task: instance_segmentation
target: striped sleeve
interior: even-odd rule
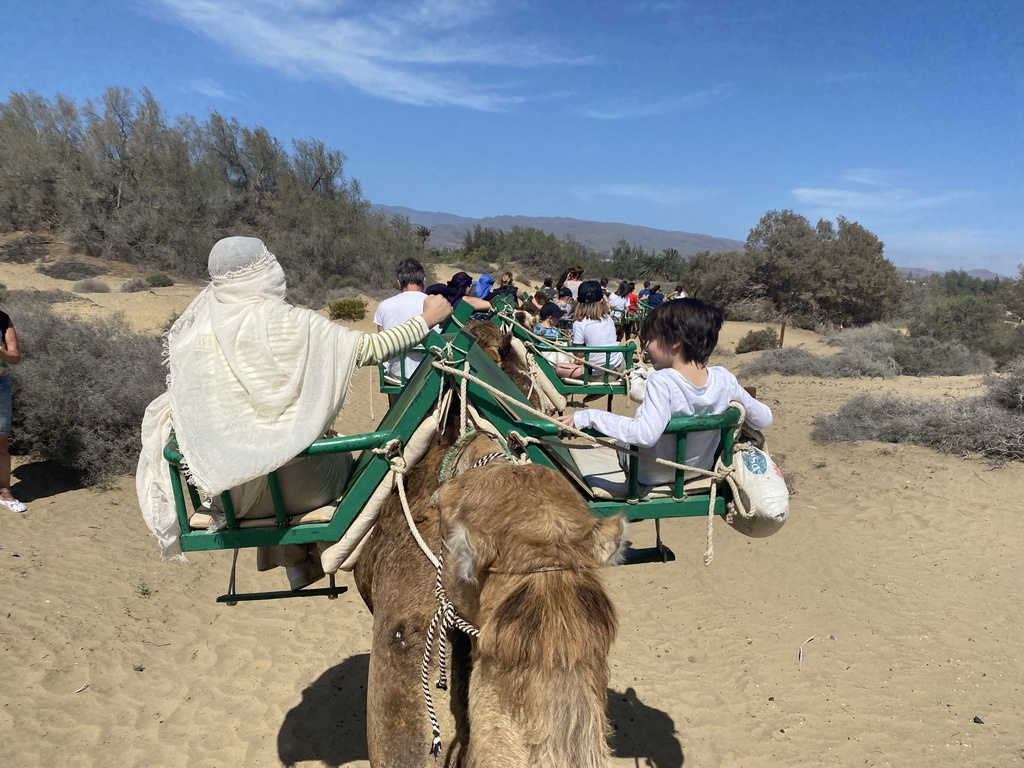
[[[388,360],[409,349],[422,340],[429,330],[422,316],[416,316],[388,330],[377,333],[366,333],[362,335],[356,357],[357,365],[361,366],[377,364]]]

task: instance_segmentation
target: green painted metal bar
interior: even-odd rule
[[[248,593],[225,594],[217,597],[216,602],[232,605],[238,602],[245,602],[275,599],[302,598],[308,597],[325,596],[332,599],[348,591],[347,585],[331,588],[324,588],[304,589],[296,591],[275,591]]]
[[[370,433],[359,434],[319,439],[298,455],[302,456],[312,456],[343,452],[353,452],[381,446],[391,438],[391,431],[378,431]]]
[[[236,528],[238,523],[235,513],[234,505],[229,491],[225,491],[220,494],[222,508],[228,528]]]
[[[684,496],[685,471],[677,468],[674,473],[673,500],[682,500]],[[686,449],[687,441],[686,432],[678,434],[675,459],[676,463],[681,464],[686,464]]]
[[[631,520],[636,521],[665,518],[706,517],[708,513],[709,493],[686,495],[681,502],[668,498],[645,499],[636,504],[628,504],[625,500],[603,499],[594,499],[589,502],[590,511],[598,517],[610,517],[621,513]],[[715,515],[721,516],[727,514],[726,503],[728,499],[722,495],[717,495],[715,502]]]
[[[675,433],[705,431],[714,431],[729,428],[734,428],[738,422],[740,413],[737,408],[731,406],[720,414],[680,417],[671,418],[665,431],[667,433]],[[521,420],[516,423],[519,428],[534,437],[557,436],[559,429],[559,425],[539,420]],[[586,429],[588,433],[598,435],[602,434]]]
[[[189,530],[187,513],[182,486],[182,480],[180,475],[180,471],[176,464],[168,464],[168,468],[170,475],[172,491],[175,504],[175,508],[180,530],[185,531]]]
[[[275,521],[278,526],[283,526],[287,524],[287,515],[281,490],[277,470],[268,473],[267,478],[270,493],[275,514]]]

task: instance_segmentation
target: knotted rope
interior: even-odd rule
[[[371,451],[385,458],[394,475],[406,523],[415,541],[436,570],[435,598],[438,605],[428,628],[421,670],[421,683],[432,731],[431,754],[436,757],[442,746],[439,725],[433,703],[429,681],[431,661],[436,652],[438,658],[439,676],[436,685],[440,690],[448,690],[448,654],[447,631],[454,627],[473,637],[479,637],[479,631],[459,616],[457,610],[448,597],[442,583],[443,555],[436,556],[420,535],[408,502],[404,480],[409,465],[401,454],[401,441],[396,438]],[[491,452],[481,457],[472,465],[471,470],[480,467],[494,460],[510,458],[503,452]],[[469,438],[476,434],[475,430],[469,430],[459,438],[455,447],[460,448]],[[443,463],[441,481],[447,480],[452,468]],[[453,455],[450,450],[444,461],[450,461]]]
[[[448,690],[448,668],[447,631],[454,627],[472,637],[479,637],[479,630],[460,617],[447,595],[442,583],[443,554],[437,558],[435,593],[438,607],[433,616],[428,629],[421,671],[421,683],[432,731],[431,754],[436,757],[439,753],[442,745],[439,726],[433,703],[429,679],[430,675],[431,660],[436,650],[439,670],[436,687],[441,690]]]

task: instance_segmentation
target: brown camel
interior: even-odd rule
[[[520,567],[543,560],[545,566],[574,565],[574,571],[547,571],[522,577],[532,582],[511,605],[506,592],[518,579],[489,572],[474,583],[468,578],[477,561],[456,557],[463,576],[450,583],[459,608],[485,625],[472,658],[483,666],[471,679],[480,689],[470,692],[470,641],[459,632],[451,633],[451,689],[447,701],[437,692],[438,713],[446,743],[439,761],[430,755],[431,735],[419,682],[428,625],[435,610],[435,569],[410,535],[397,494],[388,498],[354,571],[357,588],[374,616],[367,700],[367,741],[372,766],[483,766],[491,764],[483,743],[522,739],[522,762],[500,761],[504,765],[603,765],[607,756],[604,693],[607,680],[606,657],[615,629],[614,612],[593,569],[616,553],[623,523],[593,518],[573,486],[556,471],[533,465],[520,466],[501,461],[470,470],[478,458],[498,448],[482,434],[464,445],[452,465],[456,478],[445,483],[433,501],[454,516],[451,525],[431,502],[439,487],[439,474],[446,453],[455,442],[454,416],[458,409],[451,408],[448,428],[406,477],[409,503],[419,533],[435,554],[441,552],[441,527],[484,551],[501,553],[500,559],[480,560],[479,567],[495,569],[509,557],[520,559]],[[484,504],[475,516],[458,504],[454,490],[482,476],[488,478]],[[560,702],[572,697],[574,707],[559,707],[556,720],[539,697],[557,687]],[[490,326],[477,330],[488,353],[501,361],[502,338],[491,338]],[[592,761],[551,762],[548,755],[564,755],[569,748],[594,757]],[[516,683],[503,672],[517,658],[527,661]],[[526,705],[527,721],[509,717],[507,708],[517,702]],[[495,628],[505,621],[501,642],[495,642]],[[572,627],[574,631],[559,637],[556,627]],[[491,483],[508,491],[490,496]],[[578,720],[562,721],[569,712]],[[496,513],[488,523],[487,510]]]

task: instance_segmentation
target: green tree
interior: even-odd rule
[[[787,319],[810,323],[865,324],[886,317],[894,310],[901,295],[901,285],[894,266],[883,255],[884,247],[878,238],[859,224],[839,217],[836,224],[821,219],[813,229],[804,217],[788,211],[768,211],[748,236],[745,251],[757,260],[757,281],[783,320],[782,337]]]

